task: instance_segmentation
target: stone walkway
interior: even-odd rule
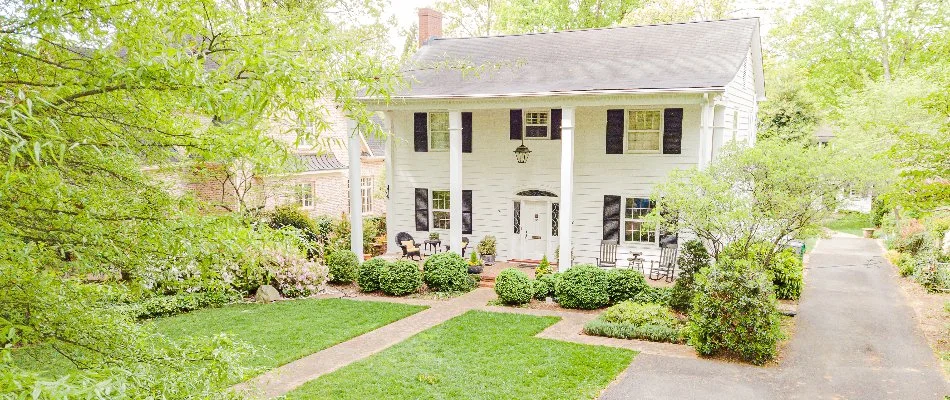
[[[821,242],[811,255],[806,275],[806,286],[798,308],[795,334],[785,352],[785,358],[778,366],[761,367],[711,360],[650,354],[638,355],[623,376],[606,390],[601,399],[939,399],[950,393],[950,388],[941,373],[936,359],[917,327],[906,299],[897,286],[895,270],[881,256],[881,250],[873,240],[839,236]]]

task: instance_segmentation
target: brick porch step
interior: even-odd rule
[[[495,284],[495,276],[490,276],[486,275],[482,274],[484,275],[480,275],[479,287],[490,288],[494,288]]]

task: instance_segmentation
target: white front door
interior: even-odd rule
[[[542,201],[523,201],[521,213],[522,237],[522,253],[524,258],[529,259],[541,259],[547,252],[548,235],[550,230],[550,217],[549,203]]]

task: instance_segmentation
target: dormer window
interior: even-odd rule
[[[526,111],[524,118],[524,137],[530,139],[545,139],[549,137],[550,125],[550,116],[549,111]]]

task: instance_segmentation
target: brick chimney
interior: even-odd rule
[[[430,8],[419,8],[418,13],[419,21],[418,25],[419,41],[419,47],[422,47],[432,37],[442,37],[442,13]]]

